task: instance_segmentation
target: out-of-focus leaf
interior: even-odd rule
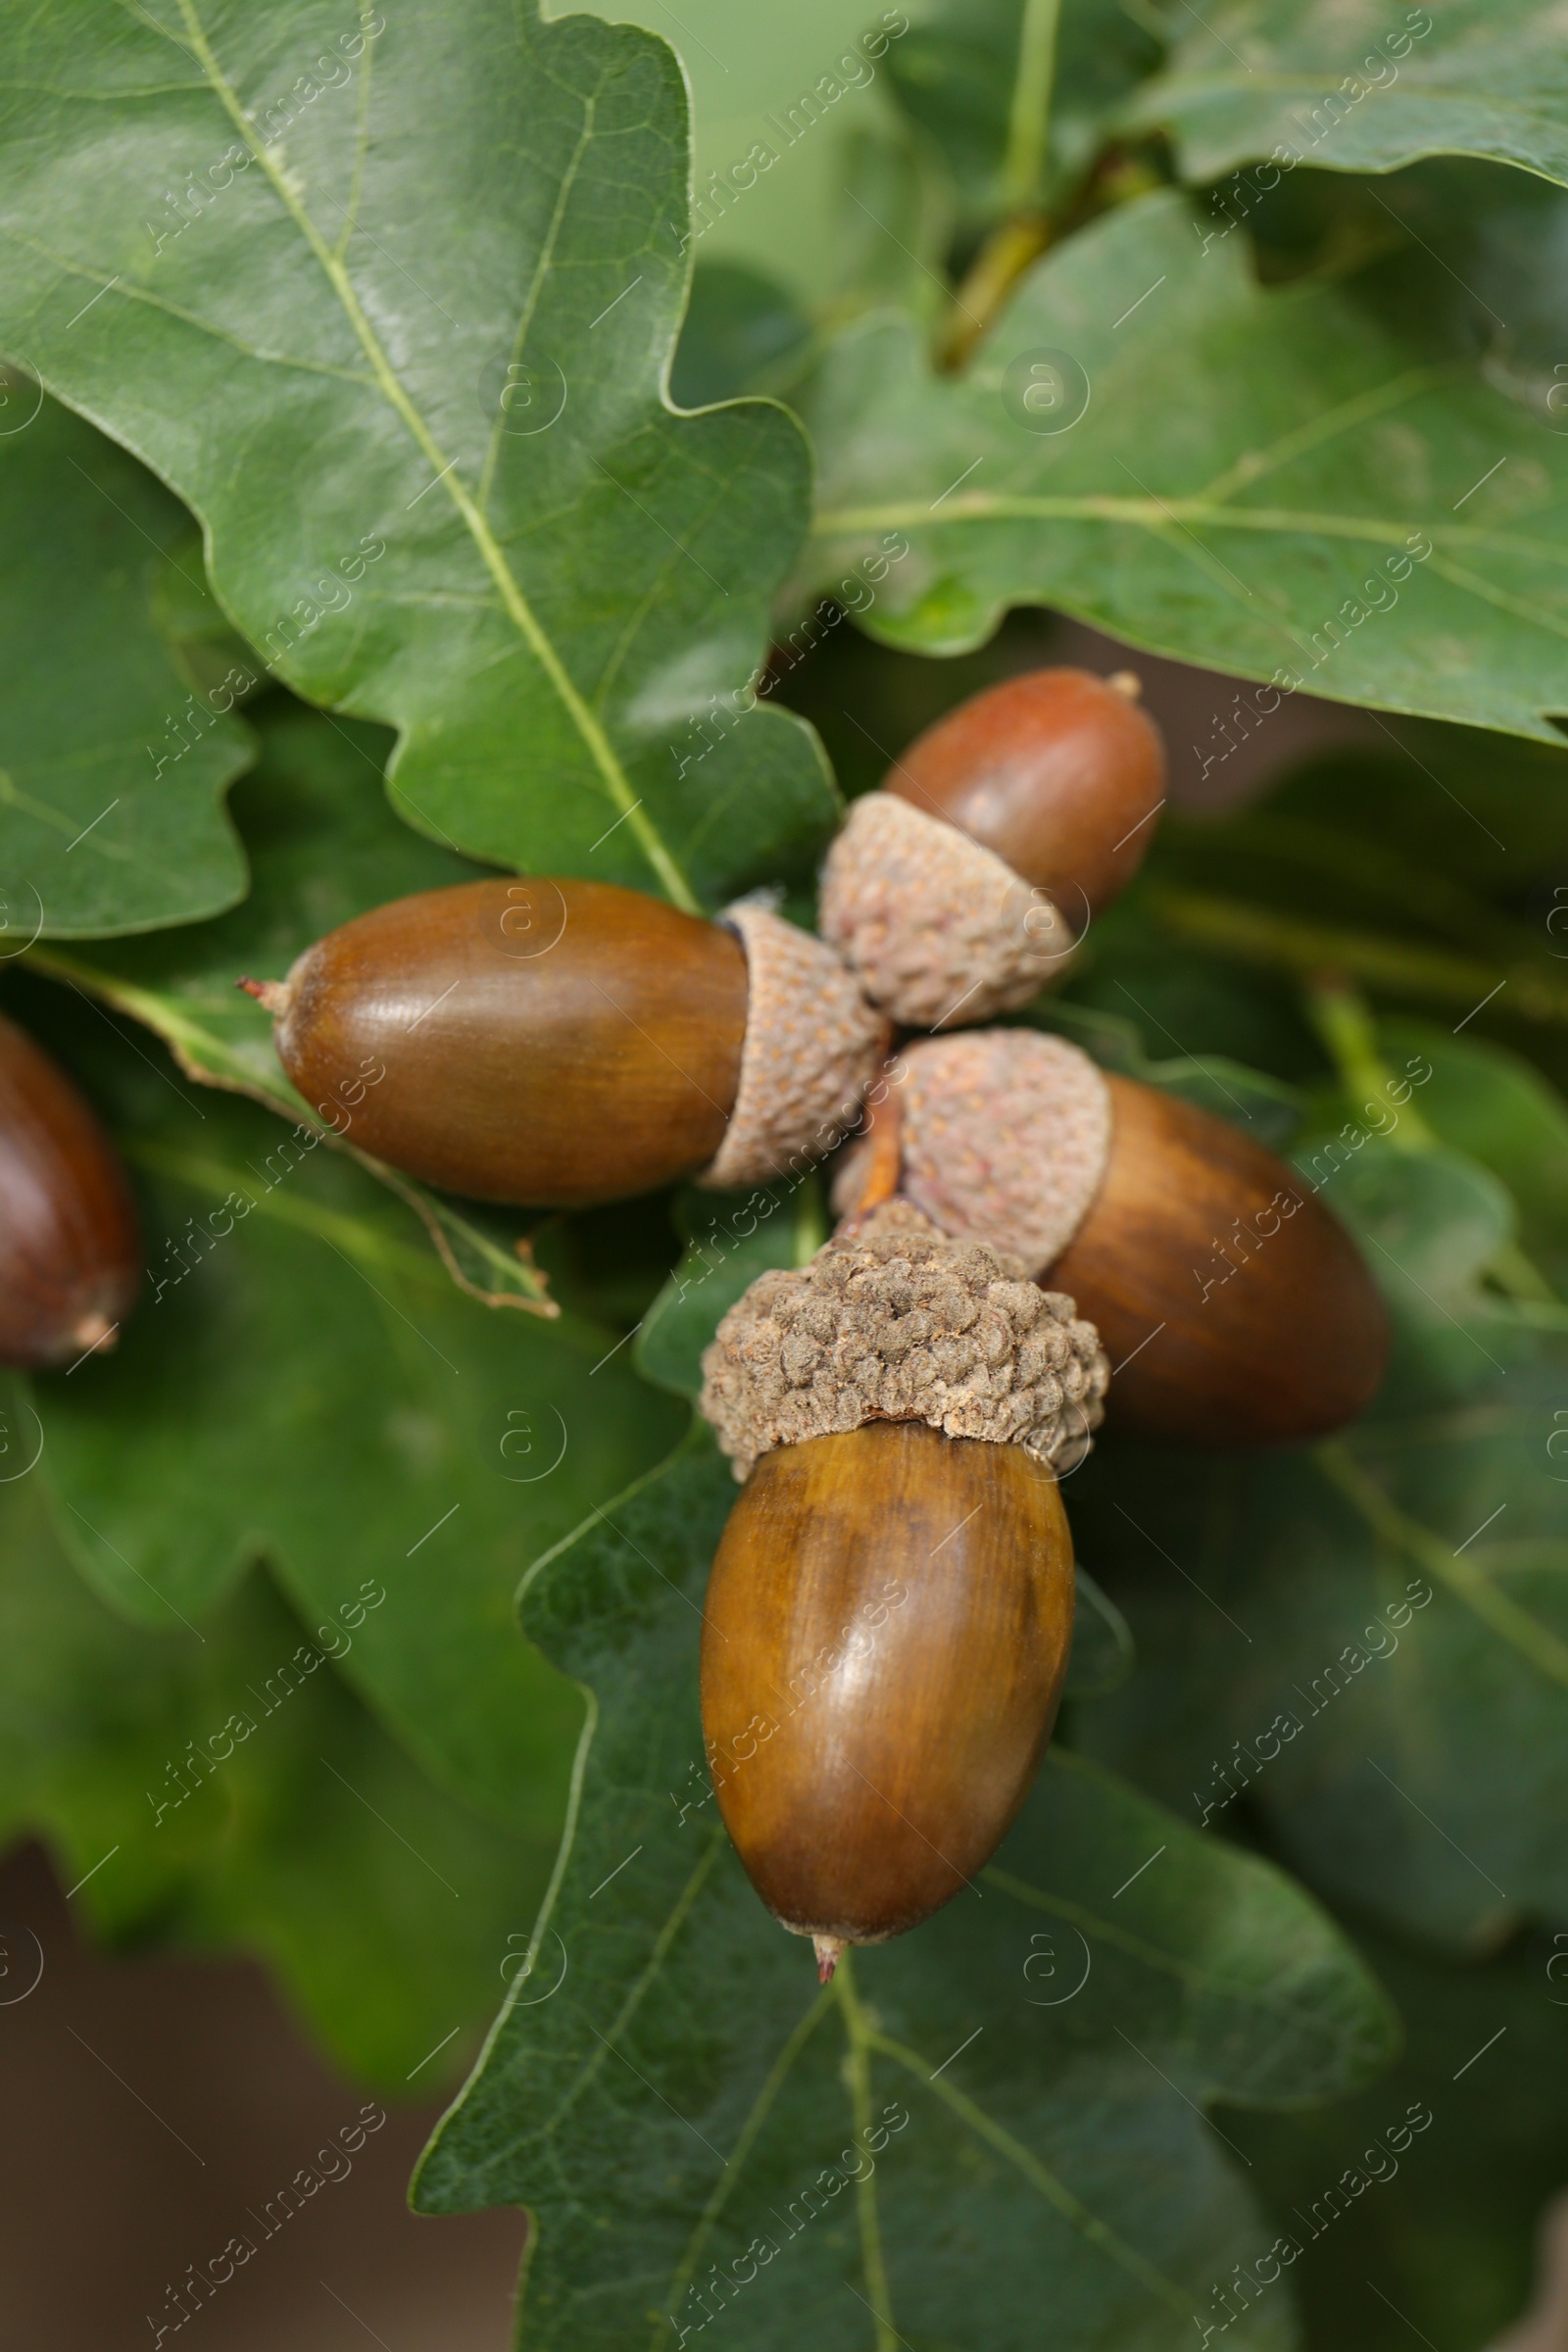
[[[718,262],[698,264],[671,375],[671,394],[683,408],[696,408],[740,396],[797,362],[809,337],[809,323],[779,283],[742,265]]]
[[[555,1322],[490,1315],[452,1288],[409,1213],[343,1155],[308,1150],[240,1099],[184,1089],[152,1057],[112,1050],[108,1031],[82,1014],[63,1042],[140,1180],[149,1285],[113,1353],[38,1383],[48,1481],[61,1501],[61,1534],[96,1589],[138,1623],[199,1622],[260,1552],[269,1555],[289,1597],[331,1646],[331,1626],[368,1579],[387,1592],[347,1654],[343,1673],[437,1775],[502,1821],[541,1833],[556,1821],[580,1710],[575,1694],[514,1631],[513,1591],[528,1558],[669,1446],[682,1414],[636,1383],[612,1334],[564,1315]]]
[[[736,13],[730,0],[684,0],[674,9],[658,0],[636,0],[595,12],[645,25],[670,43],[680,57],[693,94],[692,234],[700,261],[732,264],[781,281],[799,303],[816,304],[840,273],[846,148],[891,118],[882,90],[891,60],[909,36],[909,12],[864,0],[802,0]]]
[[[343,2068],[392,2090],[436,2084],[460,2063],[519,1951],[548,1870],[549,1834],[520,1835],[485,1821],[439,1790],[381,1730],[265,1574],[255,1572],[196,1628],[156,1631],[127,1623],[85,1590],[56,1541],[37,1471],[0,1489],[0,1838],[43,1834],[79,1907],[106,1940],[134,1944],[153,1933],[193,1948],[243,1947],[269,1960],[290,2000]],[[8,1433],[34,1430],[21,1384],[9,1384],[2,1410]]]
[[[187,539],[190,519],[167,490],[131,459],[12,368],[0,378],[0,540],[7,553],[0,578],[0,922],[7,952],[36,936],[105,936],[192,921],[241,898],[246,882],[244,858],[222,804],[225,790],[253,756],[247,730],[230,716],[235,695],[212,703],[191,691],[155,620],[154,598],[164,556]],[[204,596],[198,555],[191,595]]]
[[[1216,2097],[1286,2103],[1333,2094],[1386,2055],[1390,2026],[1376,1989],[1321,1915],[1270,1868],[1198,1838],[1079,1758],[1054,1750],[1036,1794],[980,1886],[914,1934],[842,1964],[833,1988],[817,1992],[808,1949],[763,1913],[715,1821],[703,1770],[695,1677],[702,1582],[735,1487],[709,1442],[700,1440],[666,1471],[612,1505],[530,1573],[522,1604],[528,1630],[595,1692],[576,1803],[533,1948],[555,1996],[510,2004],[476,2076],[425,2157],[416,2193],[426,2211],[526,2200],[534,2217],[520,2341],[579,2348],[669,2343],[734,2296],[749,2345],[862,2346],[871,2332],[940,2343],[974,2340],[978,2310],[989,2346],[1035,2345],[1045,2306],[1059,2343],[1139,2352],[1190,2342],[1194,2310],[1262,2225],[1194,2111]],[[1273,2348],[1292,2339],[1284,2298],[1241,2328],[1239,2341]],[[848,2168],[865,2177],[835,2211]]]
[[[1292,1864],[1335,1896],[1452,1946],[1487,1947],[1528,1917],[1568,1916],[1568,1871],[1558,1831],[1568,1788],[1568,1307],[1503,1297],[1483,1273],[1515,1239],[1513,1202],[1495,1175],[1454,1152],[1345,1141],[1301,1147],[1297,1162],[1359,1234],[1396,1324],[1394,1368],[1374,1410],[1350,1431],[1308,1453],[1193,1458],[1106,1443],[1074,1485],[1075,1525],[1138,1638],[1139,1672],[1085,1727],[1090,1744],[1199,1821],[1223,1822],[1234,1804],[1259,1812]],[[1441,1133],[1474,1111],[1472,1070],[1454,1054],[1419,1091],[1420,1115]]]
[[[1421,1097],[1424,1117],[1446,1144],[1501,1180],[1517,1212],[1517,1239],[1561,1297],[1568,1297],[1568,1104],[1532,1065],[1502,1048],[1411,1021],[1390,1020],[1382,1030],[1391,1058],[1397,1063],[1412,1057],[1432,1064],[1437,1083]]]
[[[396,726],[393,804],[411,824],[499,861],[633,883],[697,906],[808,856],[834,810],[820,751],[793,718],[747,707],[746,682],[763,652],[768,597],[799,547],[808,492],[806,444],[792,418],[764,404],[679,417],[662,394],[686,288],[686,98],[676,58],[648,33],[576,16],[551,24],[491,0],[346,23],[320,0],[172,0],[107,15],[84,0],[0,30],[7,139],[0,153],[0,346],[156,467],[204,521],[218,595],[273,673],[316,701]],[[718,740],[698,763],[696,722],[717,712]]]
[[[1437,2352],[1466,2352],[1500,2341],[1531,2296],[1538,2222],[1568,2177],[1568,2130],[1560,2094],[1568,1936],[1530,1935],[1483,1967],[1413,1952],[1407,1938],[1370,1934],[1358,1923],[1357,1939],[1397,2004],[1405,2040],[1394,2072],[1345,2105],[1287,2120],[1256,2113],[1228,2116],[1224,2124],[1252,2161],[1256,2185],[1273,2212],[1306,2218],[1316,2206],[1315,2232],[1294,2272],[1310,2345],[1331,2352],[1388,2352],[1396,2337],[1389,2306]],[[1434,2120],[1406,2143],[1399,2127],[1411,2109]],[[1369,2184],[1347,2198],[1343,2177],[1348,2165]]]
[[[1568,759],[1561,750],[1464,730],[1407,723],[1386,729],[1385,750],[1319,756],[1289,774],[1265,800],[1216,821],[1175,816],[1164,823],[1143,879],[1139,911],[1152,914],[1163,941],[1143,934],[1132,944],[1154,971],[1176,941],[1178,968],[1196,950],[1300,975],[1340,969],[1386,1000],[1451,1006],[1462,1031],[1532,1024],[1534,1048],[1551,1047],[1550,1029],[1568,1026],[1568,891],[1561,857],[1568,807]]]
[[[1452,718],[1557,742],[1546,715],[1561,704],[1564,600],[1557,514],[1568,444],[1488,384],[1471,355],[1411,345],[1348,289],[1312,280],[1266,292],[1252,277],[1238,240],[1208,248],[1185,198],[1169,193],[1128,205],[1071,239],[1027,276],[963,380],[934,377],[910,323],[888,318],[852,327],[828,355],[804,403],[819,455],[818,510],[807,584],[836,576],[894,532],[909,542],[862,622],[887,640],[934,654],[975,645],[1012,602],[1049,602],[1151,650],[1265,680],[1290,679],[1318,695]]]
[[[253,867],[253,885],[245,904],[214,921],[109,945],[35,952],[31,960],[54,977],[154,1029],[189,1075],[205,1084],[244,1092],[314,1134],[330,1127],[353,1150],[352,1106],[339,1101],[308,1105],[287,1080],[273,1047],[271,1018],[234,984],[241,974],[280,977],[308,944],[352,916],[400,896],[470,879],[486,870],[414,834],[393,818],[377,786],[388,740],[383,730],[317,714],[279,697],[258,710],[261,763],[236,794],[236,812]],[[544,1291],[528,1260],[512,1249],[505,1219],[454,1205],[382,1162],[367,1164],[422,1217],[455,1278],[494,1303],[540,1304]]]
[[[1240,164],[1273,156],[1340,172],[1388,172],[1429,155],[1468,155],[1507,163],[1568,184],[1568,84],[1559,21],[1543,0],[1446,0],[1441,8],[1392,9],[1373,0],[1341,0],[1332,8],[1303,8],[1298,0],[1225,0],[1200,17],[1176,7],[1169,12],[1176,48],[1169,72],[1141,91],[1124,118],[1133,126],[1171,128],[1188,176],[1208,181]]]
[[[1111,119],[1160,61],[1163,45],[1152,27],[1117,0],[1059,0],[1047,124],[1019,74],[1024,45],[1039,46],[1038,23],[1056,13],[1056,0],[941,0],[927,10],[889,57],[894,86],[906,113],[946,160],[960,200],[960,218],[968,228],[981,228],[1014,206],[1056,203],[1092,164]]]
[[[1075,1606],[1072,1642],[1063,1693],[1064,1701],[1101,1698],[1123,1683],[1136,1662],[1131,1633],[1121,1612],[1080,1564],[1075,1571]]]
[[[1155,1059],[1147,1051],[1151,1030],[1160,1044],[1174,1042],[1154,1011],[1123,985],[1121,994],[1138,1009],[1135,1018],[1064,997],[1046,996],[1029,1011],[1029,1024],[1063,1035],[1093,1056],[1104,1068],[1172,1093],[1220,1117],[1226,1117],[1268,1148],[1280,1150],[1299,1128],[1303,1105],[1299,1090],[1225,1055],[1197,1055],[1184,1053]]]

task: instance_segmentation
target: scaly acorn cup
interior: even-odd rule
[[[1208,1446],[1305,1442],[1344,1425],[1368,1404],[1388,1363],[1389,1330],[1382,1302],[1355,1244],[1298,1175],[1235,1127],[1162,1091],[1104,1072],[1062,1038],[1018,1028],[921,1041],[904,1050],[900,1132],[902,1189],[945,1231],[1015,1252],[1039,1280],[1071,1293],[1101,1332],[1116,1368],[1114,1427]],[[854,1192],[858,1144],[836,1181],[836,1198]]]
[[[888,772],[880,790],[855,801],[824,865],[820,906],[821,932],[859,978],[866,995],[905,1026],[934,1029],[979,1022],[1025,1003],[1061,969],[1092,916],[1131,881],[1152,835],[1152,819],[1165,796],[1165,758],[1159,731],[1138,706],[1139,681],[1129,672],[1104,680],[1081,669],[1048,668],[1017,676],[967,700],[916,739]]]
[[[917,1925],[969,1883],[997,1846],[1027,1794],[1056,1712],[1071,1639],[1073,1548],[1056,1476],[1082,1458],[1102,1413],[1107,1359],[1069,1298],[1041,1292],[1015,1260],[983,1244],[952,1243],[906,1200],[856,1216],[804,1269],[764,1273],[723,1319],[705,1357],[702,1406],[744,1486],[714,1556],[702,1622],[701,1691],[706,1752],[722,1818],[758,1894],[788,1930],[812,1938],[824,1983],[846,1945],[882,1941]]]
[[[335,1125],[334,1101],[353,1100],[352,1136],[359,1148],[432,1184],[476,1198],[518,1204],[575,1206],[626,1198],[687,1175],[717,1190],[766,1181],[827,1152],[852,1125],[886,1047],[886,1026],[830,951],[758,900],[740,902],[712,924],[637,892],[584,881],[494,878],[406,898],[358,916],[306,950],[283,982],[239,981],[274,1014],[276,1049],[294,1086]],[[385,1073],[368,1090],[361,1073],[378,1062]]]
[[[141,1280],[139,1236],[131,1195],[120,1162],[86,1102],[53,1062],[13,1023],[0,1016],[0,1364],[44,1369],[112,1346]]]

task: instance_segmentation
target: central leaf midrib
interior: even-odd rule
[[[645,810],[605,730],[572,680],[563,659],[523,594],[486,519],[454,469],[393,368],[361,306],[345,269],[321,237],[257,133],[218,63],[193,0],[179,0],[180,11],[204,76],[323,272],[372,368],[379,389],[434,469],[501,595],[506,610],[563,703],[621,821],[626,823],[672,902],[689,913],[700,914],[702,906]]]
[[[1436,547],[1469,548],[1529,557],[1557,565],[1568,564],[1568,550],[1469,526],[1417,525],[1371,516],[1280,508],[1250,508],[1178,495],[1162,501],[1100,493],[1051,495],[1021,492],[962,494],[934,517],[916,502],[818,510],[811,535],[818,538],[892,527],[935,530],[984,520],[1070,520],[1131,524],[1158,533],[1174,522],[1202,522],[1210,527],[1282,535],[1320,535],[1400,545],[1414,527],[1424,530]]]

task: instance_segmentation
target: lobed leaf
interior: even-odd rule
[[[1171,128],[1188,177],[1214,180],[1235,166],[1281,153],[1321,170],[1382,172],[1435,155],[1486,157],[1568,184],[1568,81],[1556,13],[1539,0],[1446,0],[1443,8],[1391,10],[1371,0],[1342,0],[1334,9],[1303,9],[1294,0],[1228,0],[1200,18],[1175,11],[1175,47],[1169,70],[1140,91],[1122,117],[1128,126]]]
[[[0,1837],[44,1836],[75,1906],[110,1944],[134,1947],[154,1934],[187,1949],[242,1949],[266,1956],[286,1996],[341,2067],[395,2093],[435,2085],[460,2063],[520,1951],[527,1920],[548,1873],[549,1834],[505,1828],[457,1803],[425,1777],[367,1710],[264,1572],[254,1571],[196,1628],[133,1626],[94,1596],[74,1574],[56,1538],[40,1475],[8,1471],[0,1499]],[[7,1465],[32,1452],[36,1424],[20,1384],[8,1381],[0,1409]]]
[[[0,383],[0,539],[8,550],[0,596],[0,922],[7,955],[36,937],[103,937],[195,920],[236,902],[247,887],[244,858],[223,807],[224,792],[254,756],[248,730],[231,716],[235,694],[214,700],[194,694],[154,612],[163,568],[188,534],[188,516],[145,469],[12,368]],[[192,601],[206,601],[198,556],[185,587]]]
[[[662,390],[688,283],[686,99],[676,59],[653,36],[579,16],[553,23],[490,0],[386,19],[362,1],[357,24],[323,0],[172,0],[112,12],[74,0],[0,28],[0,234],[7,256],[0,346],[162,473],[204,522],[216,590],[268,669],[314,701],[394,724],[393,806],[416,827],[495,861],[633,883],[694,907],[799,860],[833,818],[832,787],[808,731],[746,691],[763,650],[768,595],[797,549],[807,508],[807,449],[791,417],[761,402],[677,416]]]
[[[27,961],[82,996],[96,999],[154,1030],[188,1075],[204,1084],[246,1094],[288,1118],[308,1139],[331,1137],[419,1214],[455,1281],[487,1303],[552,1312],[541,1278],[498,1218],[456,1204],[354,1147],[352,1104],[335,1099],[308,1104],[287,1079],[273,1047],[271,1018],[234,984],[241,974],[279,978],[312,941],[362,911],[399,897],[474,878],[486,870],[414,834],[394,820],[378,786],[386,744],[384,732],[352,721],[341,723],[276,696],[265,699],[256,714],[260,764],[236,795],[235,808],[254,877],[245,903],[218,920],[109,945],[33,951]]]
[[[520,2322],[523,2344],[671,2346],[738,2303],[749,2345],[977,2342],[1034,2344],[1044,2307],[1063,2346],[1172,2347],[1188,2341],[1194,2309],[1259,2225],[1196,2110],[1213,2098],[1285,2102],[1333,2095],[1386,2054],[1389,2021],[1373,1985],[1321,1915],[1273,1869],[1195,1837],[1085,1761],[1059,1749],[983,1884],[913,1935],[842,1963],[833,1987],[818,1993],[808,1950],[764,1914],[711,1812],[696,1702],[696,1649],[706,1566],[736,1489],[705,1437],[538,1562],[524,1585],[523,1623],[553,1657],[595,1692],[557,1875],[529,1948],[535,1974],[513,1993],[476,2075],[422,2161],[416,2199],[428,2212],[526,2200],[533,2218]],[[1291,2340],[1282,2299],[1241,2330],[1257,2347]]]
[[[1251,275],[1239,239],[1219,244],[1175,193],[1127,205],[1071,239],[1025,278],[965,379],[940,380],[928,370],[911,324],[887,318],[852,328],[829,353],[804,404],[819,456],[818,508],[807,581],[835,579],[891,532],[908,539],[912,557],[892,568],[863,624],[892,644],[945,654],[979,643],[1012,603],[1047,602],[1150,650],[1273,682],[1265,712],[1294,689],[1556,740],[1546,715],[1561,703],[1564,547],[1557,514],[1567,463],[1561,439],[1486,380],[1471,356],[1406,341],[1368,295],[1313,279],[1266,292]],[[1048,407],[1030,416],[1031,368]]]
[[[434,1775],[503,1823],[546,1835],[557,1823],[580,1709],[575,1695],[514,1633],[511,1595],[526,1559],[668,1445],[681,1416],[635,1382],[612,1333],[580,1320],[491,1316],[452,1288],[408,1212],[348,1159],[285,1136],[254,1105],[218,1093],[198,1100],[147,1055],[115,1052],[109,1032],[83,1015],[52,1043],[84,1073],[138,1180],[150,1285],[114,1350],[37,1383],[48,1480],[67,1545],[96,1590],[134,1622],[161,1628],[204,1619],[261,1553],[272,1560],[285,1592],[330,1646],[334,1617],[368,1576],[390,1595],[354,1642],[343,1673]],[[27,1007],[31,1027],[58,1004]]]

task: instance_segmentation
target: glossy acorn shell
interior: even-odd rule
[[[1044,888],[1078,931],[1131,881],[1153,835],[1152,814],[1166,795],[1166,763],[1161,734],[1135,700],[1091,671],[1054,666],[1011,677],[960,704],[913,741],[884,778],[882,788],[954,824],[1000,857],[1021,877]]]
[[[703,1167],[720,1145],[737,1093],[748,1002],[747,960],[733,934],[641,894],[593,882],[494,878],[402,899],[353,919],[307,950],[289,974],[290,999],[276,1025],[277,1050],[296,1088],[361,1149],[433,1184],[471,1197],[520,1204],[575,1206],[637,1195]],[[386,1073],[360,1093],[357,1082],[380,1064]],[[348,1127],[332,1104],[354,1103]]]
[[[1019,1447],[949,1438],[921,1423],[878,1423],[774,1449],[759,1460],[731,1514],[710,1570],[702,1636],[702,1709],[710,1772],[726,1828],[762,1901],[792,1931],[853,1943],[879,1941],[914,1927],[966,1886],[996,1847],[1028,1793],[1054,1718],[1070,1642],[1074,1592],[1072,1541],[1055,1477]]]
[[[0,1364],[36,1368],[72,1363],[122,1321],[136,1297],[141,1272],[138,1229],[129,1188],[117,1156],[84,1100],[49,1057],[18,1026],[0,1016]]]
[[[1113,1367],[1107,1409],[1108,1429],[1207,1446],[1298,1443],[1326,1434],[1355,1417],[1372,1398],[1387,1365],[1390,1331],[1381,1298],[1354,1242],[1299,1176],[1233,1125],[1155,1088],[1111,1075],[1112,1140],[1103,1183],[1067,1249],[1040,1278],[1046,1287],[1070,1293],[1081,1314],[1098,1326]]]

